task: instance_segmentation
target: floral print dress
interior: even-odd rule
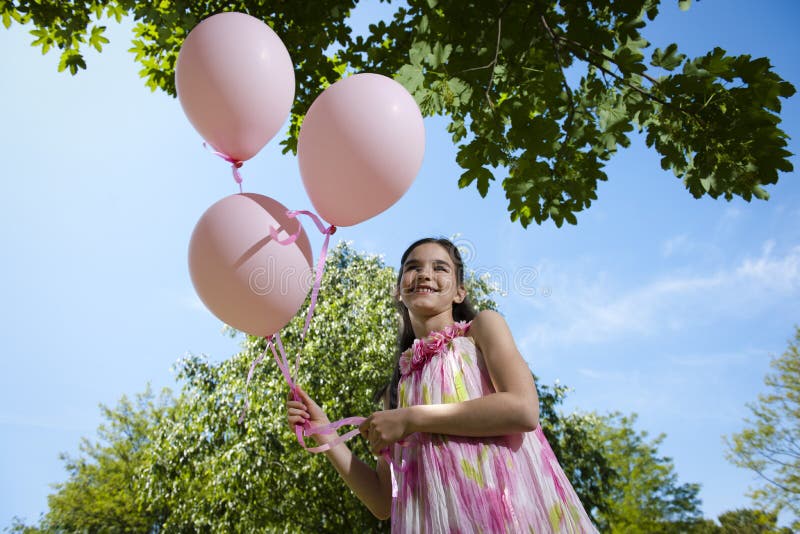
[[[407,533],[595,533],[595,529],[547,442],[541,428],[537,427],[533,432],[486,438],[463,437],[424,433],[413,434],[394,448],[394,461],[398,487],[392,506],[392,531]],[[480,352],[468,334],[470,323],[460,322],[434,333],[424,340],[416,340],[411,348],[400,356],[401,377],[398,387],[399,408],[422,404],[454,403],[480,397],[495,392]]]

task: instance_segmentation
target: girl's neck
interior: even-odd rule
[[[427,317],[418,317],[410,315],[411,324],[416,338],[421,339],[427,337],[430,333],[441,330],[455,322],[451,309],[436,315]]]

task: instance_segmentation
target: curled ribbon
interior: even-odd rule
[[[203,146],[217,156],[231,164],[233,177],[236,182],[239,186],[240,193],[242,193],[242,178],[239,170],[243,165],[243,161],[235,159],[221,152],[214,147],[204,142]]]

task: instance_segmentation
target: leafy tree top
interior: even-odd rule
[[[474,184],[484,197],[492,181],[500,179],[508,201],[509,217],[525,226],[551,219],[558,226],[577,223],[576,214],[596,199],[598,182],[608,179],[603,167],[619,147],[628,147],[632,131],[642,133],[648,146],[661,155],[661,168],[672,170],[693,197],[768,199],[764,186],[778,182],[779,173],[793,171],[784,131],[780,129],[781,100],[793,96],[795,88],[773,71],[769,59],[727,55],[720,47],[694,59],[683,55],[675,43],[651,50],[641,32],[659,13],[659,0],[599,0],[591,2],[528,0],[487,1],[419,0],[399,2],[392,18],[369,26],[369,35],[353,37],[347,18],[358,0],[317,0],[313,2],[147,2],[134,0],[30,1],[0,1],[0,15],[6,28],[14,22],[32,24],[33,46],[61,51],[59,69],[76,73],[87,66],[81,51],[87,46],[101,50],[106,43],[104,19],[135,19],[132,49],[148,87],[175,95],[174,67],[181,44],[190,30],[203,19],[221,11],[239,10],[266,21],[282,38],[295,62],[298,88],[283,152],[296,150],[300,123],[315,96],[348,72],[371,71],[393,76],[414,95],[424,115],[446,115],[462,173],[458,180],[461,188]],[[682,10],[689,8],[690,0],[677,1]]]
[[[770,363],[771,371],[764,379],[766,389],[755,402],[748,404],[750,415],[744,422],[745,429],[725,439],[728,449],[727,458],[736,465],[754,471],[762,480],[763,484],[750,492],[750,496],[758,503],[774,514],[785,512],[795,530],[800,530],[800,327],[796,327],[794,338],[780,356],[773,357]]]

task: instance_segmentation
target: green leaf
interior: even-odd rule
[[[422,85],[424,80],[424,75],[421,68],[418,65],[406,64],[399,69],[395,76],[395,80],[406,88],[413,96]]]
[[[449,44],[444,45],[440,42],[436,42],[430,54],[425,58],[432,69],[437,69],[442,65],[446,63],[453,47]]]
[[[462,188],[466,187],[473,182],[477,180],[477,186],[480,196],[485,197],[488,192],[489,182],[494,179],[494,177],[490,170],[484,167],[477,167],[479,168],[468,169],[462,174],[459,180],[459,187]]]
[[[716,179],[713,175],[701,179],[700,181],[703,187],[706,192],[710,192],[716,188]]]
[[[422,68],[423,63],[431,54],[431,48],[429,43],[425,41],[418,41],[413,44],[408,53],[409,59],[412,65],[417,67]]]
[[[67,49],[61,55],[58,70],[60,72],[69,69],[70,73],[74,75],[80,69],[85,69],[86,65],[84,59],[78,51],[73,49]]]
[[[678,2],[680,10],[682,11],[686,11],[690,9],[691,4],[691,0],[679,0]]]
[[[98,52],[102,52],[102,45],[109,43],[109,40],[103,35],[106,29],[106,26],[96,26],[91,29],[90,37],[88,41],[89,45],[94,47]]]
[[[668,71],[671,71],[678,67],[683,62],[686,57],[684,54],[677,54],[677,45],[673,43],[669,45],[664,51],[657,49],[653,52],[651,61],[654,66],[663,68]]]

